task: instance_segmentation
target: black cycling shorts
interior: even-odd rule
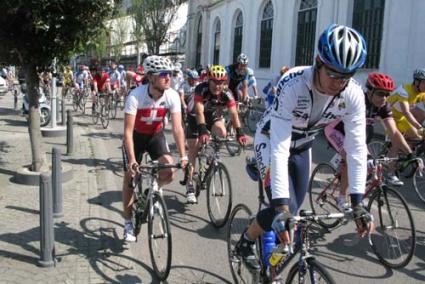
[[[196,120],[196,116],[188,115],[186,120],[186,139],[194,139],[198,138],[198,125]],[[220,117],[209,115],[205,115],[205,120],[207,128],[210,132],[215,122],[222,120],[222,117]]]
[[[133,139],[135,156],[138,163],[140,163],[142,158],[143,153],[147,152],[152,160],[156,160],[162,156],[167,154],[171,155],[171,153],[163,131],[161,131],[153,135],[141,134],[133,130]],[[124,143],[122,147],[124,167],[124,171],[128,171],[128,156],[127,152]]]

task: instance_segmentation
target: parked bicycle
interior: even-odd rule
[[[195,183],[196,196],[197,198],[202,190],[207,190],[207,209],[210,220],[214,227],[219,228],[224,226],[227,222],[232,206],[232,189],[230,175],[225,165],[220,160],[220,149],[222,144],[228,142],[229,138],[220,138],[216,136],[213,136],[209,144],[203,144],[197,156],[198,162],[198,171],[194,173],[193,180]],[[180,182],[182,185],[186,185],[188,178],[186,175],[184,180]]]
[[[134,201],[132,209],[132,215],[134,227],[134,231],[136,238],[140,232],[142,224],[148,223],[148,238],[151,261],[156,275],[163,282],[168,276],[170,271],[172,258],[172,237],[167,207],[162,195],[162,189],[158,184],[158,176],[160,170],[174,168],[178,169],[181,168],[181,164],[163,164],[156,161],[151,161],[146,164],[137,166],[137,174],[132,183],[133,188],[138,187],[134,191]]]
[[[109,105],[107,102],[108,100],[104,93],[99,93],[94,99],[92,111],[92,118],[93,122],[96,126],[96,123],[97,125],[99,118],[104,129],[108,128],[109,122]]]
[[[366,192],[363,199],[368,198],[367,209],[375,218],[376,232],[370,236],[370,244],[373,251],[383,265],[390,268],[400,268],[406,266],[411,260],[415,250],[416,244],[416,232],[413,218],[407,203],[400,193],[386,184],[383,173],[385,164],[389,163],[393,159],[387,158],[373,159],[373,163],[368,170],[368,178]],[[342,167],[337,170],[329,163],[319,163],[313,171],[309,185],[309,198],[311,207],[314,213],[319,214],[328,214],[340,211],[336,198],[340,195]],[[321,220],[317,222],[322,226],[329,229],[333,228],[343,222],[342,218],[329,221]]]
[[[272,251],[268,247],[268,253],[265,248],[267,244],[262,240],[265,234],[271,234],[276,238],[274,232],[266,232],[256,241],[257,255],[260,265],[260,270],[250,270],[244,264],[241,258],[236,254],[235,247],[241,235],[245,230],[253,219],[251,210],[244,204],[237,204],[230,215],[227,233],[227,237],[228,257],[233,279],[237,283],[271,283],[278,279],[285,267],[287,267],[297,254],[299,254],[298,260],[290,269],[286,277],[286,283],[335,283],[332,277],[329,273],[315,258],[311,253],[311,238],[309,234],[309,229],[311,225],[319,220],[341,218],[347,217],[345,213],[335,213],[323,215],[316,215],[311,212],[301,210],[299,216],[294,216],[292,222],[291,239],[294,239],[294,227],[297,226],[297,234],[299,237],[288,249],[285,255],[281,255],[280,259],[272,261],[271,258]],[[258,181],[258,195],[259,207],[258,211],[269,206],[265,200],[264,192],[262,182],[259,178],[256,166],[247,160],[248,166],[248,170],[257,177],[250,176],[253,180]],[[273,251],[279,250],[282,253],[281,245],[278,245],[274,239],[273,244]]]

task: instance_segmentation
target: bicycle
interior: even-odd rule
[[[134,225],[134,231],[137,243],[137,237],[140,232],[142,224],[148,223],[148,234],[149,248],[151,260],[155,273],[161,282],[168,277],[171,268],[172,254],[172,237],[167,207],[162,195],[162,189],[158,184],[159,171],[165,169],[181,169],[181,164],[163,164],[156,161],[151,161],[144,165],[137,166],[137,174],[132,183],[133,188],[137,186],[137,190],[134,190],[133,196],[134,200],[132,208],[132,221]],[[164,254],[162,257],[157,250],[161,250],[164,249]],[[149,187],[144,189],[143,184],[144,180]]]
[[[373,159],[373,164],[368,171],[368,179],[365,193],[363,199],[369,198],[367,205],[367,210],[374,216],[378,216],[378,220],[376,220],[376,232],[371,235],[369,242],[373,251],[381,263],[385,266],[391,268],[400,268],[406,266],[410,261],[414,253],[416,245],[416,231],[412,215],[407,203],[400,193],[386,184],[383,174],[384,168],[384,164],[394,159],[386,158]],[[327,214],[340,211],[337,204],[337,199],[341,186],[341,182],[342,166],[337,171],[331,164],[325,163],[319,163],[313,171],[309,184],[309,197],[310,205],[314,213],[319,214]],[[322,221],[317,222],[323,227],[329,229],[334,228],[344,220],[337,219],[330,222]]]
[[[309,227],[319,220],[341,218],[347,217],[346,213],[335,213],[324,215],[314,215],[312,212],[301,210],[299,216],[294,216],[292,224],[297,225],[299,238],[294,245],[290,246],[288,254],[278,262],[275,266],[271,266],[269,262],[269,256],[265,255],[261,236],[256,241],[257,257],[260,261],[260,270],[249,270],[243,263],[242,259],[235,253],[235,247],[241,236],[252,220],[252,214],[250,209],[244,204],[238,204],[232,211],[229,220],[227,232],[227,239],[228,257],[233,279],[237,283],[272,283],[276,279],[289,264],[299,252],[299,259],[290,269],[287,278],[286,283],[305,283],[309,279],[311,283],[335,283],[332,277],[329,273],[315,258],[311,253],[311,245],[309,233]],[[259,207],[258,211],[268,206],[265,200],[262,181],[258,177],[258,171],[255,166],[252,170],[256,173],[257,179],[251,177],[254,181],[258,181],[258,195]],[[291,239],[293,239],[294,234],[292,229]],[[241,220],[242,224],[238,224]]]
[[[244,108],[241,109],[241,119],[245,125],[251,133],[255,133],[256,129],[256,126],[262,115],[265,110],[261,105],[262,105],[262,98],[258,97],[253,97],[255,98],[249,98]]]
[[[425,155],[425,143],[421,140],[408,140],[408,143],[412,145],[413,149],[413,158],[409,160],[403,157],[397,160],[396,161],[396,174],[398,177],[402,176],[406,178],[412,178],[413,184],[415,191],[421,201],[425,203],[425,173],[423,164],[423,159]],[[369,152],[373,158],[378,158],[387,156],[389,150],[391,146],[391,142],[387,140],[383,142],[382,141],[374,140],[368,144],[368,148]]]
[[[225,165],[220,160],[220,148],[222,144],[227,142],[229,138],[221,138],[213,136],[209,144],[203,144],[197,155],[198,163],[198,172],[194,174],[192,179],[195,183],[196,197],[199,197],[201,190],[207,190],[207,208],[209,217],[212,225],[217,228],[221,228],[226,224],[229,217],[232,206],[232,189],[230,175]],[[186,185],[188,178],[186,174],[184,180],[179,183],[182,185]]]
[[[111,118],[114,119],[116,118],[118,108],[119,100],[119,94],[117,89],[113,89],[111,94],[109,94],[109,105]]]
[[[106,97],[104,93],[99,93],[97,98],[94,98],[92,110],[92,119],[95,126],[98,122],[99,118],[104,129],[108,128],[109,122],[109,105],[107,102],[108,98]]]

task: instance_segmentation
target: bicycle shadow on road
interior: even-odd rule
[[[90,204],[95,204],[118,214],[122,216],[123,211],[113,206],[113,203],[119,203],[121,206],[122,200],[122,191],[105,191],[100,193],[98,196],[86,200]]]
[[[115,175],[119,177],[123,177],[123,169],[122,158],[112,157],[107,159],[89,158],[84,158],[76,159],[72,158],[63,160],[64,163],[68,163],[76,165],[86,165],[89,169],[90,173],[94,171],[100,171],[104,170],[113,172],[114,174]]]
[[[179,281],[177,283],[232,283],[227,280],[220,275],[213,273],[197,267],[182,265],[174,265],[176,266],[171,266],[171,270],[173,275],[173,282],[164,281],[163,284],[172,283],[176,283],[175,281]],[[176,274],[179,275],[180,276],[176,276]]]
[[[144,282],[135,273],[134,268],[138,266],[145,270],[155,279],[154,272],[150,267],[136,259],[125,254],[124,251],[128,249],[124,247],[124,242],[117,235],[116,228],[123,226],[116,222],[100,218],[86,218],[79,221],[82,231],[70,227],[68,222],[55,223],[55,245],[57,264],[57,269],[43,270],[47,277],[51,276],[60,279],[57,275],[59,269],[65,269],[69,266],[74,268],[78,261],[80,266],[85,263],[100,277],[107,283],[140,283]],[[4,242],[10,244],[11,251],[4,250],[0,250],[0,257],[9,258],[17,261],[31,264],[37,266],[39,259],[40,251],[38,246],[40,242],[40,227],[36,227],[17,233],[8,233],[0,235],[0,242]],[[15,246],[20,246],[24,251],[24,253],[17,253]],[[70,272],[72,278],[76,277],[74,270]],[[13,269],[19,270],[18,266],[14,264]],[[82,268],[82,273],[86,274],[88,272]],[[34,268],[33,272],[37,272],[37,268]]]

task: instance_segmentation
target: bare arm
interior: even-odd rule
[[[239,118],[238,112],[236,108],[236,106],[233,106],[228,108],[229,114],[231,118],[233,127],[236,129],[241,127],[241,124]]]
[[[134,151],[133,134],[134,127],[135,123],[135,115],[127,114],[126,112],[124,119],[124,145],[126,149],[128,157],[128,164],[130,170],[132,165],[137,162]]]
[[[245,81],[242,81],[241,97],[241,101],[244,102],[245,102],[248,96],[248,84],[247,80],[243,80]]]
[[[400,102],[401,110],[402,112],[405,116],[409,122],[411,124],[417,129],[421,128],[421,126],[410,111],[410,108],[408,103],[406,102]]]
[[[180,157],[182,157],[186,156],[185,151],[185,144],[184,131],[182,125],[181,117],[181,113],[179,112],[174,112],[176,113],[171,113],[172,126],[172,130],[175,141],[176,141],[177,149],[180,155]]]
[[[412,152],[408,144],[398,129],[397,130],[396,124],[393,118],[391,117],[390,117],[385,119],[384,118],[383,122],[387,131],[388,131],[390,139],[392,143],[396,148],[401,150],[403,153],[407,154]]]
[[[201,124],[205,124],[204,107],[203,103],[199,102],[196,102],[195,104],[196,120],[198,125]]]

